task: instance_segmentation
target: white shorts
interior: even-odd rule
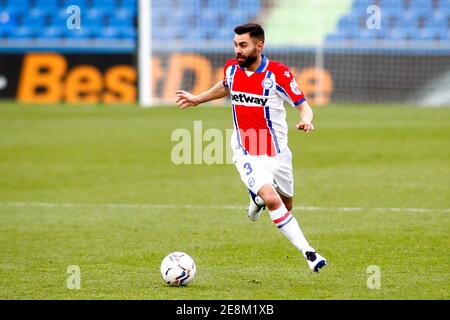
[[[242,153],[242,149],[236,150],[233,157],[233,161],[240,175],[241,179],[248,189],[257,194],[261,187],[267,184],[273,184],[277,191],[281,194],[287,197],[293,197],[293,180],[292,159],[292,155],[290,150],[287,147],[285,150],[273,157],[270,157],[266,155],[258,156],[246,155]]]

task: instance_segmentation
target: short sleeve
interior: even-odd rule
[[[291,71],[287,66],[280,64],[276,77],[277,86],[277,90],[280,92],[284,99],[288,101],[291,105],[295,106],[299,105],[306,100],[304,94],[300,89]]]
[[[235,64],[235,60],[228,60],[224,66],[223,71],[223,85],[225,88],[229,88],[229,86],[227,78],[227,71],[230,66],[234,64]]]

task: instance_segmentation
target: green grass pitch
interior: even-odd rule
[[[171,151],[175,144],[170,138],[175,128],[186,128],[192,132],[194,120],[203,120],[203,129],[217,128],[223,131],[232,126],[231,110],[225,107],[204,107],[188,110],[166,107],[143,109],[136,106],[103,106],[25,105],[3,102],[0,106],[0,299],[280,299],[287,300],[316,299],[450,299],[450,293],[450,210],[450,108],[431,109],[400,106],[366,105],[336,105],[315,108],[315,132],[309,135],[293,130],[298,116],[294,109],[288,109],[289,143],[294,156],[295,192],[295,215],[312,245],[328,259],[329,265],[319,274],[312,274],[303,258],[275,227],[265,213],[257,223],[249,221],[244,210],[249,197],[233,165],[176,165],[171,162]],[[165,286],[160,276],[159,265],[164,256],[173,251],[185,251],[195,259],[198,267],[197,275],[191,286],[179,288]],[[81,271],[81,290],[67,289],[67,267],[78,265]],[[379,266],[381,274],[381,288],[368,289],[368,266]]]

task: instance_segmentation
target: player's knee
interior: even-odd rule
[[[267,188],[268,189],[261,189],[259,193],[258,194],[263,200],[269,210],[274,210],[280,207],[283,203],[281,199],[275,190],[271,190]]]
[[[264,201],[266,205],[269,210],[275,210],[282,206],[283,203],[280,198],[276,195],[270,195],[266,197],[266,199],[263,198]]]

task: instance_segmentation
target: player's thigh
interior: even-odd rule
[[[273,172],[274,181],[275,181],[278,193],[286,198],[292,198],[294,193],[293,187],[294,181],[292,165],[292,156],[289,149],[284,152],[280,154],[274,159],[276,163],[275,168]]]
[[[233,161],[240,175],[241,180],[246,186],[249,189],[254,193],[257,194],[261,187],[267,184],[273,184],[274,178],[271,172],[265,166],[262,159],[258,157],[246,155],[236,155],[233,157]]]

